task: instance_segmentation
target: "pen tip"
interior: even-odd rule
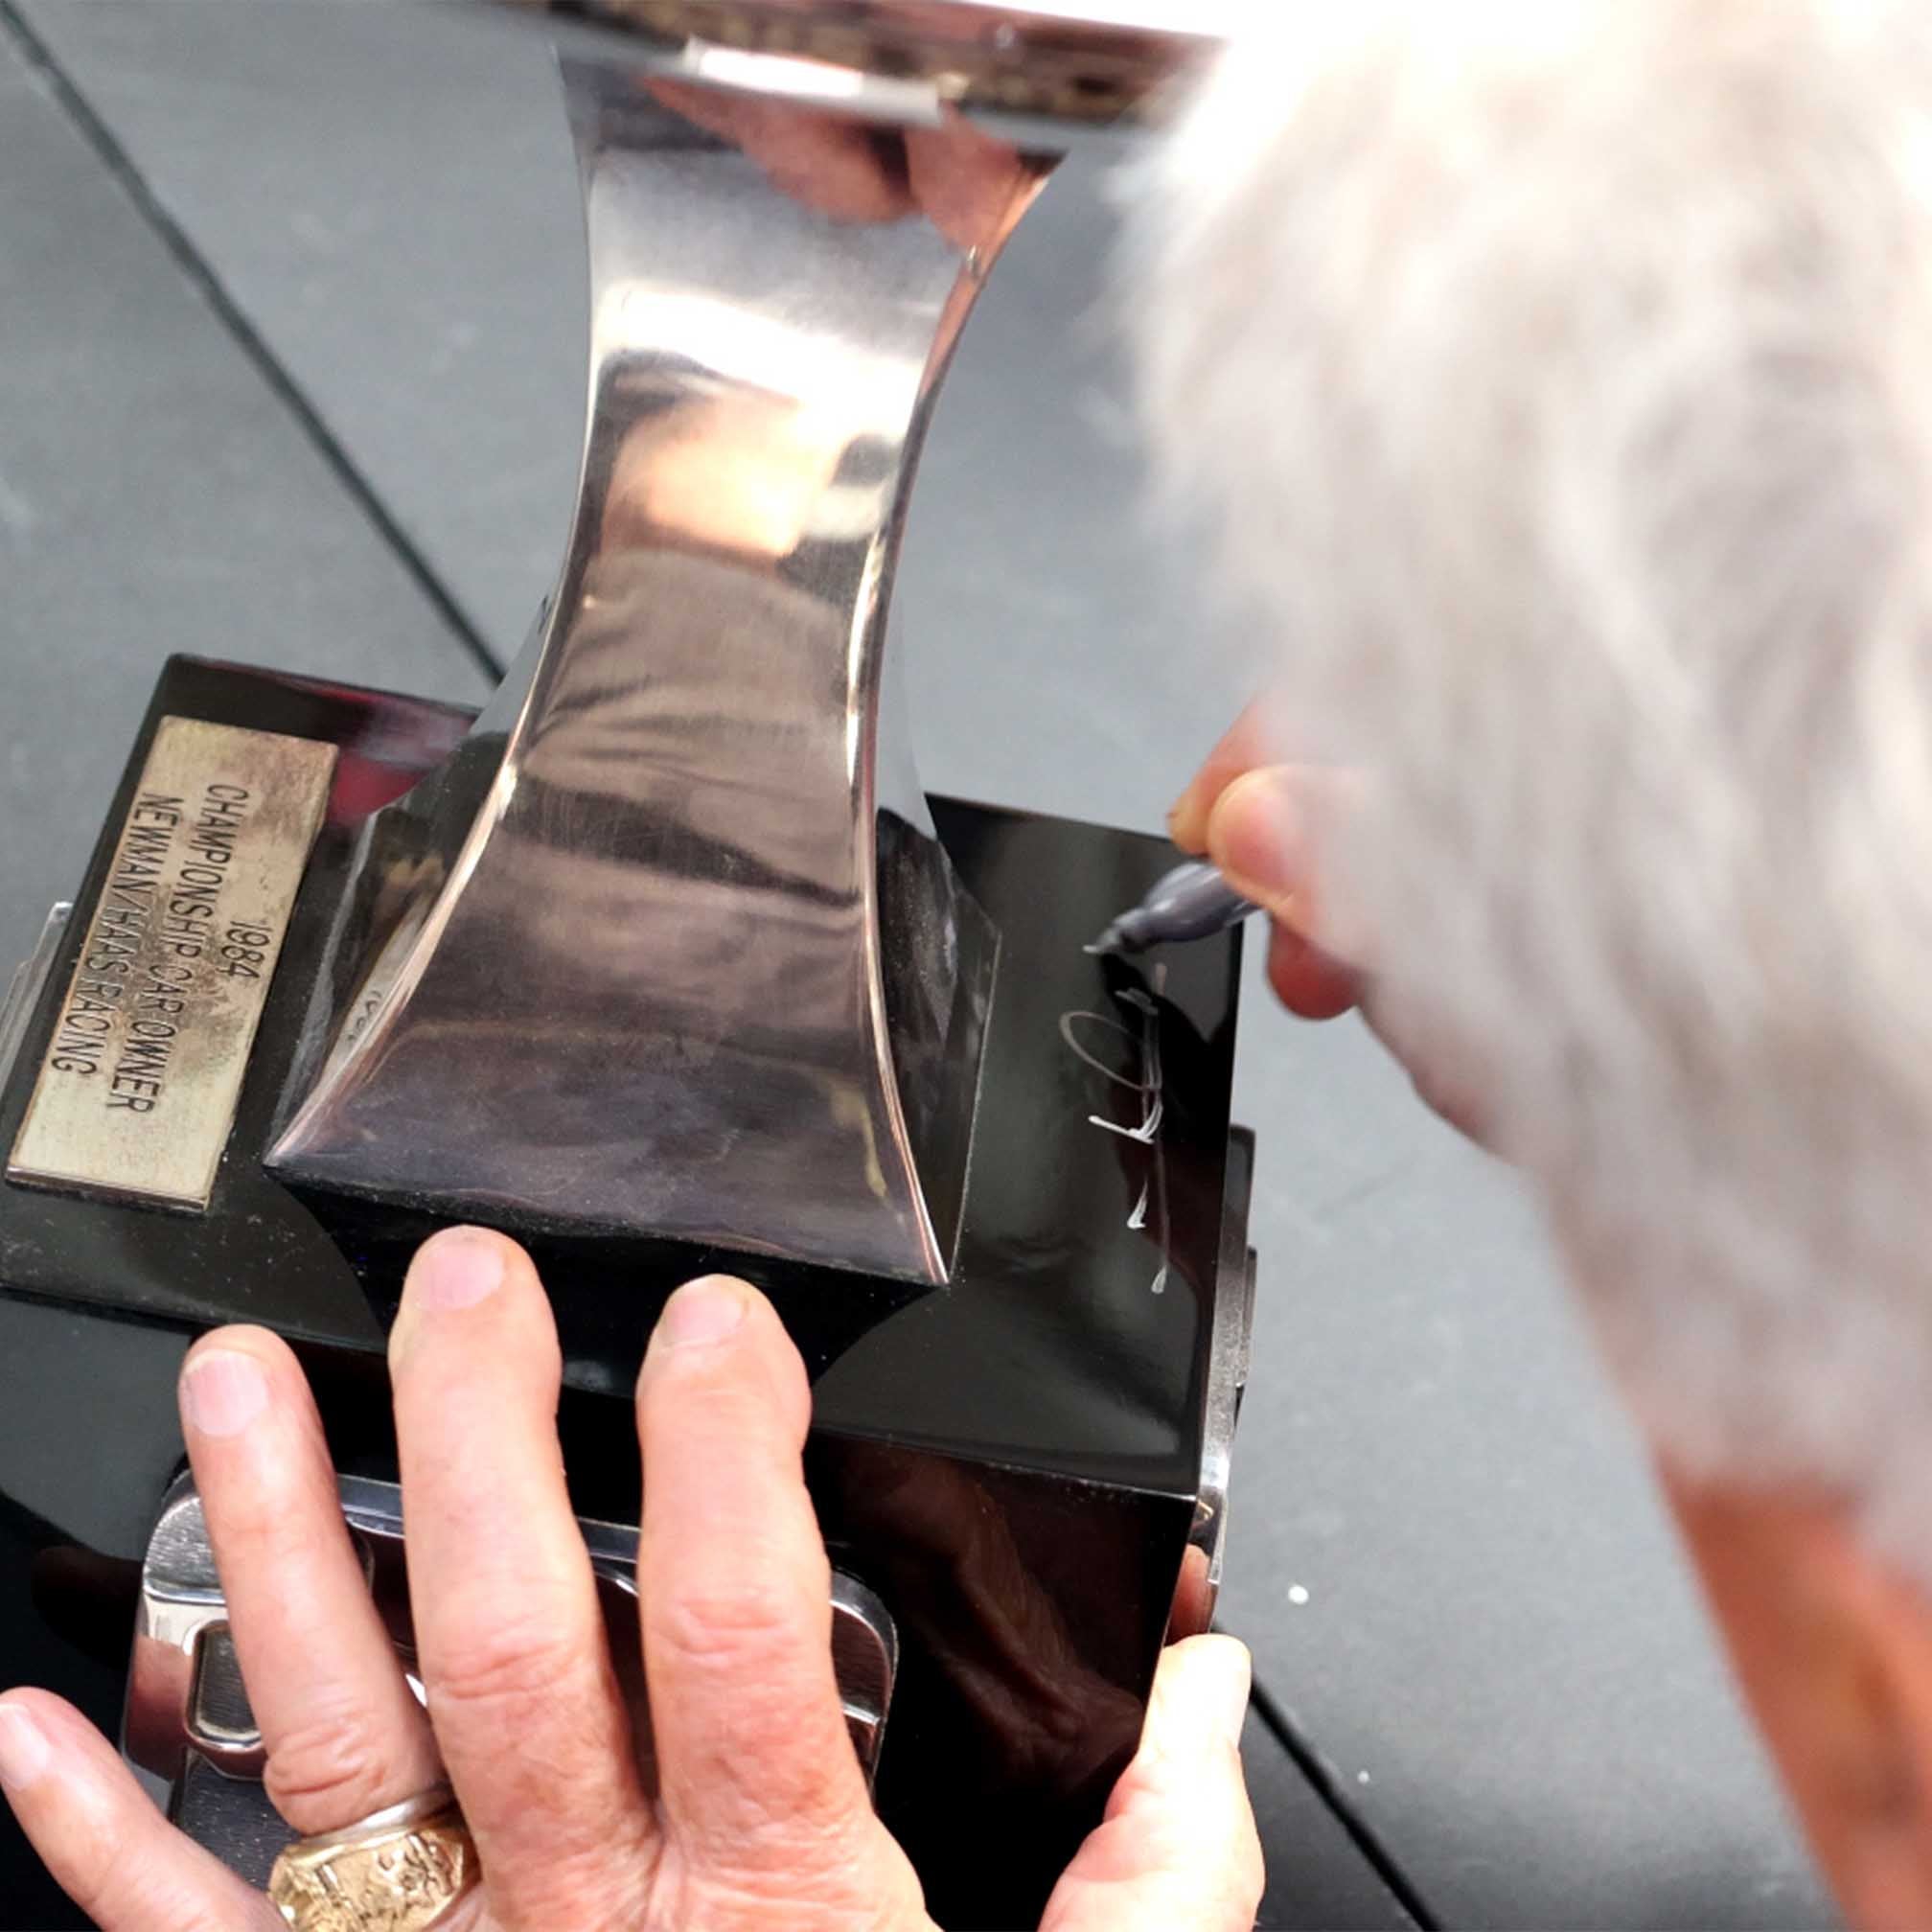
[[[1082,949],[1088,955],[1100,956],[1116,954],[1121,950],[1121,940],[1116,925],[1111,925],[1094,939]]]

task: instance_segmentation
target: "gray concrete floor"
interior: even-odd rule
[[[72,888],[160,659],[192,649],[465,698],[516,648],[560,555],[583,410],[581,248],[572,164],[543,50],[531,33],[445,10],[173,0],[12,0],[0,5],[0,960],[23,954],[47,902]],[[1831,1918],[1728,1684],[1638,1451],[1588,1358],[1533,1214],[1512,1179],[1430,1117],[1354,1022],[1306,1029],[1271,1008],[1257,976],[1241,1043],[1242,1113],[1261,1137],[1255,1236],[1264,1267],[1254,1380],[1242,1424],[1223,1623],[1249,1641],[1281,1722],[1250,1721],[1250,1770],[1272,1860],[1266,1924],[1384,1927],[1409,1922],[1359,1849],[1372,1837],[1437,1920],[1468,1926],[1800,1927]],[[1196,564],[1152,540],[1121,371],[1107,323],[1112,218],[1093,173],[1067,171],[1019,235],[970,328],[929,446],[897,598],[930,785],[950,792],[1149,828],[1244,694],[1243,652],[1207,629]]]

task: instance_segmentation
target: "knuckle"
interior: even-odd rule
[[[653,1618],[658,1642],[669,1665],[707,1675],[735,1675],[742,1671],[760,1671],[801,1651],[801,1619],[796,1596],[770,1582],[748,1581],[704,1590],[666,1595]]]
[[[341,1530],[333,1486],[325,1486],[317,1472],[326,1467],[327,1450],[305,1420],[296,1456],[261,1462],[225,1460],[196,1473],[218,1566],[226,1576],[234,1565],[252,1566],[264,1575],[275,1575],[300,1561]]]
[[[215,1543],[218,1565],[253,1564],[271,1575],[314,1544],[314,1524],[306,1510],[294,1509],[287,1487],[253,1471],[223,1471],[211,1476],[201,1485],[211,1540]]]
[[[575,1644],[552,1628],[530,1622],[485,1623],[450,1643],[430,1667],[426,1685],[432,1714],[456,1712],[514,1717],[518,1713],[554,1705],[581,1676],[584,1663]]]
[[[395,1772],[394,1754],[384,1749],[366,1714],[341,1709],[317,1712],[274,1742],[264,1776],[270,1800],[288,1821],[302,1829],[339,1810],[345,1819],[365,1815],[388,1802],[388,1784]]]

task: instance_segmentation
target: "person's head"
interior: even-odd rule
[[[1146,183],[1141,369],[1166,472],[1210,513],[1226,575],[1278,653],[1287,754],[1359,767],[1349,815],[1313,827],[1323,901],[1359,936],[1398,1033],[1479,1078],[1498,1144],[1535,1177],[1609,1359],[1647,1433],[1759,1712],[1847,1907],[1867,1922],[1932,1923],[1932,11],[1920,0],[1362,0],[1351,8],[1261,7]]]

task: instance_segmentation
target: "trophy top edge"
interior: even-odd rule
[[[800,62],[845,73],[840,104],[864,117],[919,123],[947,106],[1032,135],[1039,146],[1060,146],[1083,131],[1134,126],[1153,110],[1172,81],[1217,51],[1232,31],[1236,0],[582,0],[565,15],[554,12],[555,0],[491,0],[497,10],[540,15],[562,50],[631,63],[709,84],[797,98]]]

